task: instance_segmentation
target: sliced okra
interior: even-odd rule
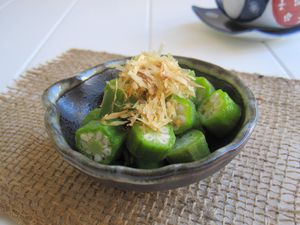
[[[118,88],[117,83],[117,79],[113,79],[108,82],[107,83],[104,89],[104,93],[101,105],[100,115],[100,119],[101,118],[107,114],[109,114],[113,112],[117,112],[122,110],[122,107],[124,103],[125,99],[125,95],[123,91],[119,89]]]
[[[95,161],[104,164],[109,164],[119,156],[120,152],[121,146],[125,138],[126,133],[119,127],[105,125],[98,121],[94,120],[85,125],[77,130],[75,136],[76,145],[80,152],[91,158]]]
[[[135,158],[140,159],[146,159],[149,161],[153,160],[154,161],[159,161],[165,158],[168,152],[173,146],[175,142],[175,135],[172,126],[168,125],[161,128],[160,131],[155,131],[144,125],[139,123],[135,123],[129,133],[127,140],[127,147],[130,152]]]
[[[174,103],[176,112],[176,116],[172,119],[172,123],[174,130],[175,134],[180,134],[190,129],[194,126],[196,118],[196,113],[197,115],[196,109],[194,104],[191,100],[179,97],[180,96],[171,96],[173,97],[169,100]]]
[[[185,70],[189,76],[193,77],[197,76],[196,75],[194,70],[186,69]]]
[[[214,86],[205,78],[203,77],[196,77],[195,80],[196,83],[200,85],[201,85],[201,87],[197,87],[195,91],[196,91],[196,95],[194,99],[193,97],[193,102],[194,102],[196,106],[202,105],[200,104],[211,95],[215,90]]]
[[[202,125],[201,118],[199,114],[200,113],[196,113],[195,120],[195,122],[192,128],[195,129],[199,130],[205,134],[205,131]]]
[[[132,167],[136,167],[136,162],[134,161],[136,161],[134,157],[132,155],[128,150],[127,148],[124,148],[122,152],[124,160],[124,166]]]
[[[96,108],[94,109],[88,113],[81,123],[81,126],[83,126],[90,122],[90,121],[100,119],[100,108]]]
[[[165,162],[163,160],[161,161],[152,161],[139,159],[135,159],[135,164],[137,168],[144,169],[154,169],[159,168],[165,166]]]
[[[173,148],[169,152],[166,158],[169,163],[179,163],[190,162],[198,160],[203,158],[210,154],[210,152],[204,135],[201,131],[197,130],[191,130],[186,133],[182,136],[177,138],[176,142]]]
[[[212,94],[199,108],[198,111],[200,113],[201,121],[204,127],[205,127],[217,137],[223,137],[229,134],[229,132],[233,130],[237,124],[241,116],[241,112],[240,108],[230,97],[227,93],[219,89]]]

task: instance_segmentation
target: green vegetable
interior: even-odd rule
[[[190,162],[198,160],[203,158],[210,154],[210,152],[204,135],[201,131],[197,130],[191,130],[182,136],[178,138],[177,139],[175,144],[172,150],[168,153],[167,157],[167,161],[171,163],[177,163]]]
[[[198,111],[200,115],[203,126],[205,127],[215,135],[218,137],[223,137],[227,135],[231,131],[234,129],[241,116],[241,112],[240,108],[230,97],[227,93],[221,90],[217,90],[199,107]]]
[[[175,134],[181,134],[190,129],[193,127],[196,121],[196,116],[197,114],[195,106],[191,100],[179,97],[180,96],[172,96],[171,101],[175,103],[176,116],[173,119],[173,120],[172,124],[174,129]]]
[[[127,148],[124,148],[122,154],[123,152],[124,164],[125,166],[132,167],[136,167],[136,162],[135,162],[136,160],[135,159],[130,153]]]
[[[196,75],[194,70],[186,69],[185,69],[188,75],[192,77],[195,77]]]
[[[203,77],[196,77],[195,80],[196,83],[200,85],[201,85],[201,87],[197,87],[196,90],[196,96],[197,97],[193,98],[193,102],[194,102],[196,106],[200,106],[203,102],[204,101],[210,96],[215,90],[214,86],[205,78]]]
[[[204,128],[203,128],[200,115],[198,114],[200,113],[197,113],[195,118],[195,122],[192,128],[195,129],[199,130],[205,134]]]
[[[165,162],[163,161],[152,161],[137,159],[135,159],[135,163],[137,167],[137,168],[146,169],[154,169],[159,168],[165,165]]]
[[[81,124],[81,126],[85,125],[91,121],[94,120],[100,119],[100,108],[97,108],[89,112],[83,120]]]
[[[159,168],[165,165],[165,162],[163,161],[155,161],[135,158],[126,148],[123,151],[124,165],[126,166],[138,168],[145,169],[152,169]]]
[[[125,138],[126,134],[120,127],[107,126],[98,121],[90,121],[90,122],[77,130],[75,136],[76,145],[79,150],[84,154],[95,161],[104,164],[109,164],[119,156],[120,152],[120,148]]]
[[[139,123],[135,123],[129,133],[127,140],[127,147],[130,152],[135,158],[140,159],[146,159],[149,161],[159,161],[165,158],[168,152],[173,146],[175,142],[175,135],[172,126],[167,125],[167,126],[161,128],[159,132],[151,129]]]
[[[117,88],[117,79],[113,79],[108,82],[107,83],[104,89],[104,93],[102,103],[101,102],[100,118],[101,118],[107,114],[109,114],[113,112],[117,112],[122,110],[122,107],[124,103],[125,99],[125,95],[123,91]]]
[[[82,126],[76,131],[75,138],[76,146],[80,152],[97,162],[104,164],[122,165],[146,169],[152,169],[159,168],[165,165],[167,160],[170,163],[181,163],[199,160],[210,154],[204,133],[203,127],[218,137],[224,137],[235,128],[241,116],[241,109],[230,97],[227,93],[221,90],[216,91],[211,83],[205,77],[195,77],[195,73],[193,70],[187,70],[188,74],[195,78],[195,82],[203,87],[196,88],[196,97],[191,100],[174,95],[168,100],[174,104],[176,114],[172,117],[172,123],[161,128],[160,131],[155,131],[140,122],[136,122],[130,130],[128,135],[122,127],[118,126],[112,126],[100,122],[100,119],[107,114],[122,111],[125,103],[129,103],[133,104],[137,101],[139,96],[132,96],[126,100],[125,94],[118,86],[117,79],[113,79],[105,85],[103,99],[100,107],[89,112],[82,122]],[[125,137],[127,136],[126,147],[125,146]],[[175,134],[180,136],[176,139]],[[199,108],[196,110],[195,104]]]

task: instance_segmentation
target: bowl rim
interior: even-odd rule
[[[140,169],[117,165],[105,165],[97,163],[78,152],[70,147],[64,137],[60,126],[59,115],[56,107],[56,103],[61,96],[65,93],[96,75],[119,64],[123,64],[132,57],[127,57],[108,61],[98,65],[79,73],[73,77],[61,80],[55,83],[45,90],[42,96],[42,101],[46,109],[44,120],[47,132],[57,151],[62,155],[65,160],[78,169],[94,177],[117,182],[142,185],[157,184],[169,181],[181,179],[188,174],[194,174],[209,167],[210,164],[215,163],[223,164],[228,158],[231,160],[238,153],[249,138],[254,129],[258,119],[258,112],[257,103],[253,93],[240,79],[229,71],[218,66],[198,59],[180,56],[174,56],[179,62],[179,64],[183,64],[193,69],[199,65],[202,72],[220,79],[226,79],[226,82],[231,84],[238,92],[241,96],[244,103],[245,113],[249,117],[248,121],[244,121],[243,125],[234,138],[232,142],[216,150],[208,156],[201,160],[193,162],[173,164],[156,169]],[[246,100],[249,104],[245,104]]]

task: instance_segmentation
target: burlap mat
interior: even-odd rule
[[[174,190],[154,193],[141,193],[119,190],[103,186],[101,182],[77,171],[62,160],[49,141],[45,131],[43,119],[44,109],[41,103],[41,95],[44,89],[54,82],[102,62],[119,56],[103,53],[79,50],[70,50],[59,58],[37,69],[29,71],[17,82],[16,86],[0,97],[0,212],[8,214],[20,224],[159,224],[300,224],[300,81],[236,73],[254,92],[258,100],[260,112],[260,117],[258,125],[250,140],[240,155],[221,171],[198,183]]]

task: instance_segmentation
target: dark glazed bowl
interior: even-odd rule
[[[75,150],[74,143],[74,134],[80,123],[86,114],[92,109],[100,104],[102,97],[102,92],[106,82],[107,81],[116,77],[118,72],[113,66],[117,64],[124,64],[128,58],[118,60],[110,61],[80,73],[74,77],[57,82],[46,90],[43,95],[43,102],[46,108],[45,119],[45,123],[48,134],[57,150],[66,161],[79,170],[93,177],[100,179],[103,183],[123,189],[146,191],[157,191],[169,189],[187,185],[196,182],[209,176],[222,168],[232,160],[240,151],[249,138],[254,128],[257,121],[257,106],[255,98],[251,91],[238,78],[227,71],[215,65],[195,59],[180,57],[175,57],[183,68],[189,68],[195,70],[197,76],[204,76],[212,82],[216,88],[221,88],[226,91],[242,108],[242,116],[236,129],[228,138],[211,141],[209,136],[207,137],[210,144],[210,149],[213,150],[212,154],[202,160],[194,162],[170,165],[157,169],[148,170],[138,169],[116,165],[102,165],[86,157]]]

